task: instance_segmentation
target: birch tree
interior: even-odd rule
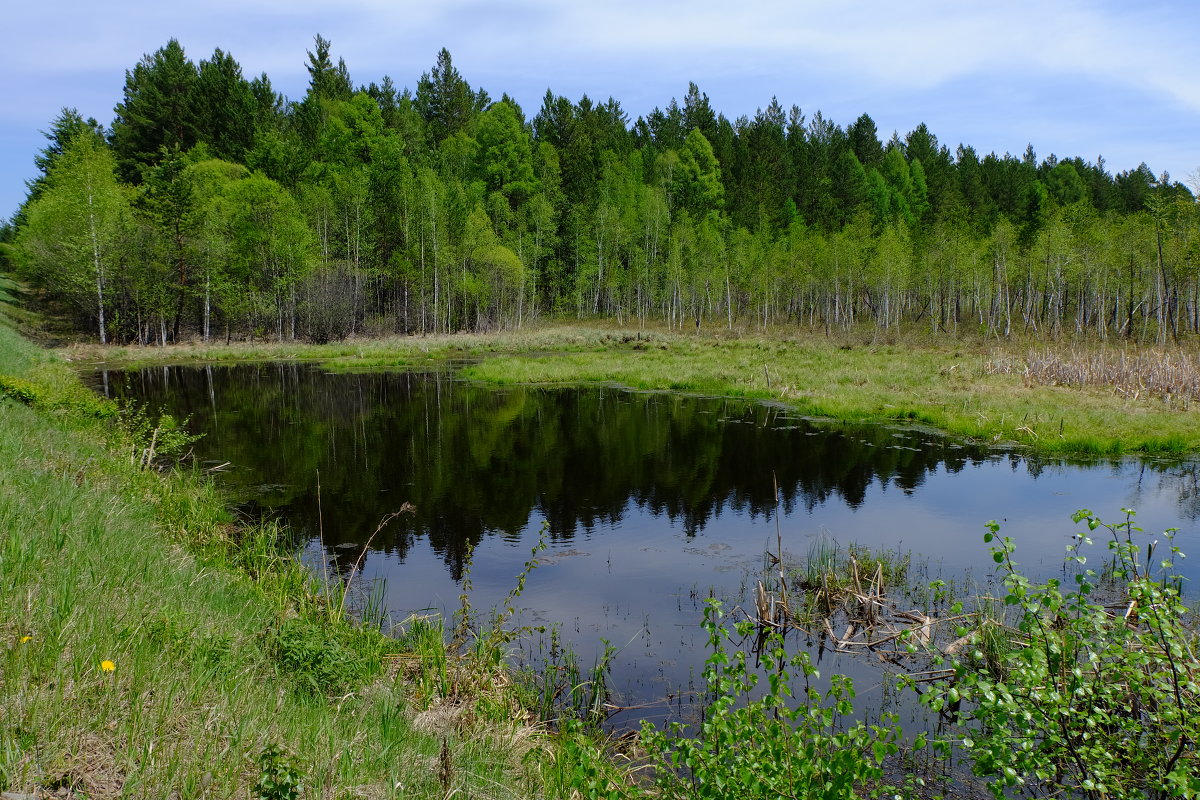
[[[109,301],[105,291],[116,257],[119,238],[131,215],[128,192],[117,182],[113,154],[91,133],[85,132],[72,139],[47,175],[45,189],[29,208],[27,221],[18,238],[18,251],[29,274],[50,291],[69,301],[95,325],[101,344],[108,342],[106,311]]]

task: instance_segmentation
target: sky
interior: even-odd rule
[[[332,41],[333,55],[344,59],[356,86],[391,76],[397,86],[413,88],[444,46],[466,80],[496,98],[507,91],[532,118],[547,89],[570,98],[617,99],[632,120],[685,95],[690,80],[708,95],[714,108],[728,117],[751,116],[776,96],[785,109],[797,104],[810,119],[816,110],[843,128],[865,112],[872,116],[884,141],[924,123],[952,152],[961,142],[987,152],[1022,154],[1031,143],[1040,159],[1052,155],[1103,161],[1112,174],[1145,164],[1186,183],[1200,170],[1200,6],[1193,0],[1009,0],[987,3],[968,0],[738,0],[732,3],[700,0],[391,0],[208,0],[202,3],[72,0],[18,0],[5,10],[0,35],[0,219],[8,218],[21,204],[49,123],[67,106],[108,125],[122,96],[125,72],[175,37],[195,63],[220,48],[237,58],[247,78],[266,72],[277,91],[299,100],[307,87],[306,61],[316,33]]]

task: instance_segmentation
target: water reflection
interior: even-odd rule
[[[697,629],[702,599],[710,593],[737,600],[775,534],[774,485],[782,497],[785,549],[801,557],[815,536],[910,552],[929,574],[982,584],[990,577],[991,561],[980,539],[983,522],[995,518],[1018,540],[1018,561],[1053,570],[1071,536],[1070,512],[1087,505],[1108,518],[1133,505],[1147,530],[1180,526],[1183,550],[1194,550],[1200,491],[1196,463],[1170,465],[1128,460],[1083,464],[1036,460],[898,427],[815,423],[768,405],[607,389],[487,388],[440,373],[329,373],[306,364],[171,368],[95,375],[96,389],[190,418],[200,458],[233,464],[221,478],[247,508],[281,514],[309,544],[309,554],[351,565],[383,516],[410,501],[417,512],[395,522],[373,541],[363,574],[388,580],[387,602],[400,615],[419,609],[453,610],[467,552],[477,545],[472,574],[478,607],[486,609],[509,590],[544,522],[552,544],[522,599],[525,622],[561,624],[586,664],[605,639],[624,649],[614,666],[614,679],[629,702],[683,693],[699,674],[703,636]],[[853,673],[859,668],[843,659],[836,668]]]
[[[819,426],[772,407],[728,400],[630,393],[608,389],[576,391],[519,387],[499,390],[472,385],[439,373],[328,374],[299,364],[230,368],[156,368],[104,378],[112,394],[191,416],[193,429],[206,435],[199,447],[206,456],[235,464],[232,482],[246,499],[268,508],[297,510],[296,525],[316,516],[316,475],[320,473],[327,543],[355,542],[373,529],[385,500],[412,501],[419,512],[389,545],[402,559],[417,531],[453,566],[486,533],[518,537],[532,515],[546,518],[552,538],[569,542],[579,531],[620,524],[629,507],[665,517],[693,537],[725,510],[757,516],[772,510],[774,481],[778,480],[786,510],[811,509],[835,497],[851,509],[861,506],[873,482],[913,492],[938,468],[954,474],[969,464],[1009,457],[909,431],[866,425]]]

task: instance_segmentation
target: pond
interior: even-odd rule
[[[630,709],[611,720],[617,727],[676,714],[699,681],[705,655],[700,621],[706,596],[743,603],[780,535],[788,563],[799,563],[817,542],[912,554],[911,583],[940,578],[986,591],[993,572],[982,525],[995,518],[1017,542],[1016,560],[1045,574],[1062,569],[1062,554],[1076,529],[1069,516],[1083,506],[1115,522],[1124,506],[1138,510],[1137,523],[1152,533],[1176,526],[1183,551],[1197,551],[1200,484],[1196,464],[1123,460],[1092,462],[1042,460],[898,426],[830,423],[798,417],[782,407],[730,399],[633,392],[615,388],[493,388],[458,379],[452,372],[331,373],[317,366],[292,363],[225,367],[160,367],[128,372],[98,372],[91,378],[98,391],[190,419],[198,459],[228,466],[216,475],[246,511],[279,515],[296,532],[314,569],[326,561],[346,571],[362,556],[363,581],[383,581],[385,605],[397,621],[411,614],[455,613],[469,554],[473,606],[484,611],[498,604],[513,587],[540,536],[548,543],[519,600],[521,624],[551,628],[588,668],[608,643],[617,649],[610,675],[616,703]],[[883,691],[883,676],[859,657],[824,653],[821,668],[855,676],[861,698]],[[383,518],[406,503],[416,508],[372,536]]]

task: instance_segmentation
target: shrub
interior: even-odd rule
[[[956,677],[923,696],[931,708],[951,712],[976,775],[993,777],[989,787],[998,799],[1017,791],[1096,798],[1200,797],[1200,665],[1197,661],[1197,636],[1181,598],[1174,560],[1182,555],[1173,543],[1173,530],[1143,548],[1130,510],[1122,523],[1108,524],[1084,509],[1073,516],[1087,527],[1066,550],[1073,586],[1054,578],[1038,584],[1027,579],[1012,558],[1016,547],[1009,537],[998,538],[999,525],[990,522],[985,536],[1006,589],[1004,603],[1014,610],[1019,635],[996,662],[979,656],[954,663]],[[1097,600],[1105,579],[1086,566],[1085,550],[1094,531],[1107,531],[1112,561],[1107,577],[1116,581],[1116,595]],[[1160,541],[1165,544],[1165,559],[1153,562]]]
[[[695,730],[678,723],[661,732],[646,723],[641,739],[659,766],[656,780],[665,797],[713,798],[717,799],[783,797],[822,798],[853,798],[884,793],[882,761],[899,751],[901,733],[894,717],[885,717],[881,726],[852,721],[854,690],[850,678],[834,675],[824,696],[809,684],[818,675],[805,650],[788,655],[781,634],[770,635],[760,655],[762,673],[768,681],[764,691],[757,692],[760,672],[749,665],[745,651],[726,647],[733,635],[746,639],[754,629],[747,623],[736,624],[732,632],[723,624],[719,602],[710,599],[703,625],[709,636],[710,652],[703,675],[711,701],[703,710],[703,720]],[[793,696],[794,678],[804,685],[798,699]]]

